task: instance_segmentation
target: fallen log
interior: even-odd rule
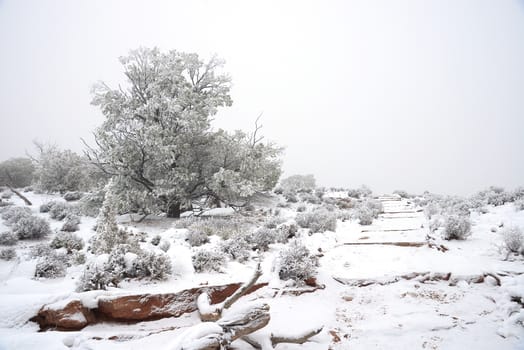
[[[347,245],[357,246],[360,245],[386,245],[404,247],[421,247],[427,244],[426,242],[369,242],[365,241],[367,242],[349,242],[343,243],[338,246]]]
[[[26,205],[30,206],[32,205],[31,201],[30,201],[23,195],[18,191],[12,187],[8,185],[8,187],[12,193],[13,192],[16,195],[21,199],[23,200]]]
[[[500,277],[497,274],[489,272],[477,275],[454,275],[450,272],[446,273],[418,272],[413,272],[413,273],[376,279],[346,279],[333,276],[333,279],[341,284],[358,287],[365,287],[373,285],[387,285],[398,282],[402,280],[413,280],[422,283],[441,281],[449,282],[449,286],[455,286],[458,282],[463,281],[470,283],[483,283],[488,276],[493,278],[497,286],[501,285]]]

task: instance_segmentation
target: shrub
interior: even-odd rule
[[[451,215],[447,217],[446,216],[445,221],[443,234],[443,238],[447,240],[452,240],[454,239],[459,240],[463,240],[467,238],[471,233],[471,223],[469,217],[456,215]]]
[[[514,205],[517,211],[521,211],[524,210],[524,199],[522,198],[517,200],[514,203]]]
[[[0,245],[9,246],[15,245],[18,241],[18,239],[17,235],[11,232],[5,232],[1,234],[0,235]]]
[[[277,237],[277,241],[283,243],[287,242],[288,239],[295,237],[295,236],[298,231],[298,227],[295,221],[289,221],[278,225],[276,229],[278,233]]]
[[[288,203],[294,203],[298,202],[298,200],[297,196],[295,192],[287,191],[286,190],[283,194],[284,197]]]
[[[0,185],[9,185],[15,188],[21,188],[30,185],[33,177],[34,168],[33,163],[30,158],[14,158],[7,160],[0,163]]]
[[[317,232],[322,233],[326,231],[336,231],[337,221],[336,214],[335,214],[324,209],[320,209],[312,212],[297,214],[296,221],[299,226],[305,228],[310,228],[311,232],[315,233]]]
[[[306,210],[306,206],[302,204],[297,207],[297,212],[305,212]]]
[[[402,198],[409,198],[413,196],[409,194],[408,193],[408,192],[404,190],[397,190],[393,191],[393,194],[397,194],[398,195]]]
[[[299,195],[301,201],[304,202],[312,204],[319,204],[322,202],[320,198],[314,194],[308,193],[301,193],[300,196]]]
[[[74,250],[81,250],[84,246],[84,241],[80,237],[73,233],[67,232],[58,232],[51,242],[50,247],[55,249],[64,248],[70,253]]]
[[[67,203],[63,202],[55,202],[51,207],[49,211],[50,218],[60,221],[66,218],[68,215],[73,213],[73,210],[71,205]]]
[[[272,216],[274,217],[270,217],[264,224],[264,227],[272,229],[276,228],[276,227],[286,221],[285,220],[285,219],[281,217],[276,216]]]
[[[315,179],[313,175],[309,174],[310,175],[293,175],[286,178],[282,180],[279,187],[282,188],[283,192],[310,192],[315,189],[316,185],[315,183]]]
[[[154,236],[151,240],[151,244],[155,246],[158,246],[159,242],[160,244],[161,239],[160,235],[158,235]]]
[[[356,215],[359,221],[360,226],[361,225],[371,225],[374,219],[373,211],[370,208],[366,207],[361,207],[356,211]]]
[[[51,230],[48,222],[44,219],[39,217],[33,216],[27,216],[23,217],[12,226],[12,231],[17,235],[19,239],[36,239],[41,238],[51,233]]]
[[[105,190],[99,190],[92,193],[88,193],[81,198],[78,203],[78,208],[81,214],[87,216],[93,217],[97,217],[103,204],[105,194]]]
[[[55,201],[49,201],[40,205],[39,210],[42,213],[46,213],[50,212],[51,208],[57,204],[59,202]]]
[[[42,278],[54,278],[65,277],[66,269],[69,265],[68,257],[62,254],[58,254],[54,251],[47,255],[43,256],[37,264],[34,276]]]
[[[358,199],[369,196],[373,193],[372,192],[367,186],[363,185],[360,188],[356,189],[349,189],[348,192],[348,197]]]
[[[77,201],[81,199],[82,197],[82,193],[77,191],[69,191],[71,192],[66,192],[63,197],[66,201]]]
[[[219,251],[203,249],[199,249],[193,254],[192,259],[192,263],[194,268],[196,272],[210,272],[214,271],[219,272],[225,264],[225,258],[223,253]]]
[[[296,240],[295,240],[290,243],[288,247],[280,252],[278,260],[278,268],[279,278],[282,280],[287,280],[291,279],[298,283],[303,283],[303,281],[314,276],[316,272],[318,264],[318,260],[315,256],[311,255],[308,249],[303,244]]]
[[[16,258],[16,252],[14,248],[3,248],[5,249],[0,249],[0,260],[10,261]]]
[[[248,234],[246,238],[247,242],[251,245],[254,250],[266,251],[269,249],[269,245],[276,242],[278,234],[276,230],[263,227]]]
[[[9,199],[11,198],[13,194],[12,191],[8,190],[4,190],[0,195],[0,198],[5,199]]]
[[[169,241],[164,240],[159,244],[159,248],[163,251],[166,252],[169,250],[171,243],[170,245]]]
[[[517,253],[524,249],[524,236],[521,229],[517,226],[511,226],[503,229],[502,234],[503,242],[504,246],[507,250],[509,252]]]
[[[104,269],[99,266],[95,261],[91,263],[86,265],[84,269],[83,273],[78,282],[77,287],[77,291],[80,292],[95,290],[105,290],[110,283],[110,277]]]
[[[5,222],[6,225],[9,226],[13,225],[19,221],[22,218],[31,216],[31,211],[29,208],[23,207],[11,207],[6,209],[2,212],[1,217]]]
[[[40,244],[35,245],[30,248],[30,257],[33,259],[39,258],[53,254],[54,252],[50,245],[44,243],[40,243]]]
[[[172,271],[172,267],[170,258],[166,255],[162,253],[157,254],[153,252],[144,252],[138,256],[138,258],[133,261],[132,270],[135,273],[137,277],[141,278],[148,277],[154,280],[162,280],[166,279],[170,275]]]
[[[190,229],[187,234],[185,240],[193,247],[195,247],[200,246],[209,242],[209,238],[206,233],[203,232],[198,230],[194,230]]]
[[[235,218],[203,218],[194,221],[189,227],[189,231],[199,231],[206,234],[208,236],[213,235],[217,235],[225,240],[234,234],[244,232],[249,229],[251,225],[247,221]]]
[[[236,260],[240,262],[243,262],[249,259],[250,255],[251,246],[247,241],[245,236],[241,234],[237,234],[222,242],[219,247],[222,252],[233,260]]]
[[[77,215],[73,214],[68,214],[65,219],[65,221],[61,228],[62,231],[71,232],[75,232],[79,230],[80,219]]]

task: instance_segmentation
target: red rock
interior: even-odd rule
[[[37,315],[30,320],[39,323],[41,329],[54,328],[58,330],[73,331],[80,330],[89,324],[93,323],[96,319],[94,313],[89,309],[82,305],[82,303],[78,300],[73,300],[67,304],[64,308],[59,309],[55,309],[45,306],[40,309]]]

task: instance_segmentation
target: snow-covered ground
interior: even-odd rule
[[[524,296],[524,260],[520,257],[506,259],[498,229],[501,224],[524,226],[524,211],[517,212],[511,204],[491,208],[487,214],[472,214],[472,236],[463,241],[443,241],[434,236],[435,246],[443,245],[449,250],[443,251],[427,245],[428,223],[422,212],[407,200],[394,197],[382,197],[385,212],[371,226],[361,226],[354,220],[339,221],[336,232],[308,234],[304,232],[299,237],[311,251],[321,254],[317,281],[326,288],[298,296],[282,295],[277,293],[284,285],[273,268],[275,259],[283,245],[275,244],[260,257],[264,274],[259,281],[270,282],[268,286],[244,298],[239,304],[261,298],[271,306],[270,324],[253,335],[255,339],[271,333],[299,334],[318,327],[324,327],[322,332],[303,345],[279,344],[276,349],[508,349],[524,349],[524,313],[519,305],[511,300],[512,295]],[[76,280],[81,276],[82,266],[72,266],[65,277],[51,280],[33,278],[36,261],[27,256],[30,247],[39,242],[22,240],[16,245],[18,257],[13,261],[0,261],[0,349],[102,349],[170,349],[176,338],[190,326],[200,322],[196,313],[153,321],[127,325],[102,323],[86,327],[80,332],[38,331],[38,324],[28,321],[43,305],[62,301],[73,297],[84,298],[86,305],[103,295],[174,292],[206,283],[210,285],[247,281],[255,269],[256,261],[244,263],[230,262],[221,273],[195,273],[191,261],[191,247],[184,241],[186,230],[174,228],[175,220],[162,219],[130,224],[131,229],[147,232],[148,240],[158,233],[172,244],[167,253],[173,261],[173,277],[163,282],[130,281],[121,283],[120,288],[76,294]],[[436,281],[419,282],[415,279],[358,287],[339,282],[361,279],[382,281],[414,272],[450,273],[454,276],[470,276],[494,273],[501,277],[501,286],[488,276],[483,283]],[[34,213],[49,219],[48,214],[37,213],[39,205],[57,197],[28,193]],[[84,217],[78,235],[86,241],[92,236],[95,219]],[[249,344],[238,341],[237,349],[253,349]],[[380,244],[388,242],[414,243],[414,246]],[[50,219],[53,229],[58,229],[61,223]],[[281,215],[292,215],[290,210],[282,209]],[[12,198],[16,205],[23,205],[17,198]],[[7,230],[0,220],[0,232]],[[210,244],[219,239],[213,236]]]

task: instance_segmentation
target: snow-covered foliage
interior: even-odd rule
[[[59,201],[51,200],[53,201],[48,201],[41,204],[39,208],[39,211],[42,213],[49,213],[52,207],[56,205],[58,202]]]
[[[270,216],[264,223],[264,227],[271,229],[273,229],[277,227],[279,225],[286,221],[283,217],[277,216]]]
[[[26,207],[18,207],[14,206],[12,207],[4,208],[0,216],[4,221],[5,225],[10,226],[14,224],[24,217],[28,217],[32,215],[30,209]]]
[[[156,49],[141,48],[120,59],[129,84],[115,90],[102,83],[96,86],[92,103],[100,108],[105,117],[104,123],[95,132],[97,148],[88,150],[91,159],[110,173],[117,174],[115,192],[118,198],[124,199],[127,205],[132,197],[137,207],[147,212],[162,210],[170,216],[177,216],[183,207],[205,194],[224,202],[235,202],[260,191],[272,189],[280,176],[279,148],[269,143],[263,144],[257,130],[251,135],[240,132],[229,133],[222,130],[214,131],[211,126],[211,117],[217,113],[218,108],[231,105],[232,101],[229,95],[231,83],[228,76],[220,72],[223,62],[215,57],[204,63],[197,55],[173,51],[163,53]]]
[[[397,194],[398,195],[402,198],[410,198],[414,196],[412,195],[410,195],[407,191],[403,190],[397,190],[393,191],[393,194]]]
[[[8,248],[6,248],[0,249],[0,260],[10,261],[16,258],[16,251],[14,248],[10,247]]]
[[[34,175],[36,186],[39,190],[46,192],[58,192],[63,193],[67,191],[77,191],[88,190],[104,179],[101,173],[83,157],[69,150],[61,150],[54,146],[35,144],[39,153],[36,157],[36,167]]]
[[[63,197],[66,201],[77,201],[81,199],[83,195],[82,194],[81,192],[77,191],[68,191],[70,192],[66,192]]]
[[[354,209],[355,217],[359,220],[359,224],[364,225],[371,225],[374,219],[378,217],[379,214],[383,212],[383,208],[381,202],[377,200],[369,198],[365,198],[357,203]]]
[[[224,239],[226,239],[233,235],[237,233],[243,233],[247,231],[251,226],[249,222],[242,218],[218,218],[211,217],[209,218],[204,218],[195,220],[188,228],[191,231],[198,231],[203,233],[207,235],[207,236],[216,235]]]
[[[253,231],[246,235],[247,242],[251,245],[252,249],[262,251],[268,251],[269,245],[278,242],[279,234],[276,229],[272,229],[264,227],[262,227]]]
[[[222,252],[231,259],[243,262],[249,259],[250,255],[251,247],[250,243],[246,240],[246,235],[238,233],[220,243],[219,247]]]
[[[501,232],[503,240],[504,248],[509,252],[518,253],[523,252],[524,248],[524,235],[520,227],[513,225],[514,226],[504,227]]]
[[[319,204],[322,202],[321,198],[316,195],[316,194],[305,192],[303,192],[298,195],[301,202],[304,202],[312,204]]]
[[[74,250],[81,250],[84,246],[84,241],[77,235],[73,233],[69,232],[65,232],[59,231],[50,243],[50,247],[55,249],[64,248],[70,253]]]
[[[7,231],[9,232],[4,232],[0,234],[0,245],[9,246],[15,245],[18,241],[18,239],[17,235],[12,232]]]
[[[33,162],[27,158],[14,158],[7,160],[0,163],[0,186],[5,186],[9,185],[15,188],[20,188],[28,186],[31,184],[33,178],[34,168]]]
[[[60,221],[64,220],[67,216],[75,212],[73,206],[67,203],[63,202],[58,202],[56,201],[51,204],[49,211],[50,218],[53,219]]]
[[[307,279],[315,276],[318,265],[318,258],[311,254],[307,248],[302,243],[297,240],[292,240],[285,249],[281,251],[277,260],[277,268],[280,279],[285,280],[291,279],[298,283],[302,283]]]
[[[281,180],[279,187],[282,189],[283,193],[312,192],[316,187],[316,181],[313,175],[309,174],[310,175],[293,175]]]
[[[171,245],[169,241],[165,240],[162,240],[159,245],[158,248],[165,252],[166,252],[170,249]]]
[[[80,292],[95,290],[105,290],[107,286],[111,285],[112,279],[111,281],[112,275],[107,273],[103,267],[99,266],[99,262],[93,261],[85,266],[84,270],[77,284],[77,291]]]
[[[151,240],[151,244],[155,246],[158,246],[161,240],[161,239],[160,235],[155,235]]]
[[[372,192],[367,186],[363,185],[359,188],[355,189],[349,189],[348,192],[348,197],[358,199],[371,196]]]
[[[48,250],[44,255],[40,257],[35,270],[34,276],[42,278],[57,278],[65,276],[66,270],[69,265],[69,259],[67,255],[55,252],[54,250]]]
[[[200,230],[195,230],[194,228],[187,231],[186,240],[192,247],[195,247],[200,246],[209,242],[209,238],[207,234],[204,232]]]
[[[78,205],[78,209],[81,214],[86,216],[95,217],[99,214],[101,208],[105,197],[105,190],[96,190],[86,194],[79,200]]]
[[[110,253],[114,247],[120,244],[128,243],[128,236],[127,232],[119,228],[116,219],[116,213],[114,207],[114,198],[111,189],[113,185],[111,180],[110,182],[106,187],[106,193],[103,205],[100,211],[97,223],[96,234],[91,245],[92,252],[96,254]]]
[[[226,260],[223,252],[215,250],[201,248],[195,251],[191,258],[193,266],[196,272],[205,272],[220,271],[225,264]]]
[[[11,190],[7,189],[3,190],[2,190],[0,194],[0,198],[3,199],[9,199],[13,196],[13,192]]]
[[[516,210],[520,211],[524,210],[524,198],[519,198],[521,199],[517,199],[514,203],[514,207],[515,205]]]
[[[166,254],[147,251],[143,251],[133,262],[130,271],[126,271],[131,277],[140,278],[150,278],[154,280],[165,280],[172,272],[172,267],[170,258]]]
[[[81,223],[80,218],[79,216],[70,213],[66,216],[65,221],[63,224],[61,228],[62,231],[71,232],[75,232],[79,230],[79,224]]]
[[[321,233],[327,231],[335,231],[337,224],[337,218],[335,213],[330,212],[323,208],[320,208],[315,211],[303,213],[299,213],[296,218],[296,221],[299,226],[304,228],[308,228],[314,233],[318,232]]]
[[[463,240],[467,238],[471,233],[471,222],[469,216],[457,215],[450,215],[445,218],[444,229],[442,233],[444,239],[449,240]]]
[[[38,239],[46,236],[51,233],[51,229],[49,223],[43,218],[38,217],[30,215],[31,216],[24,216],[12,225],[12,232],[17,235],[19,239]]]

